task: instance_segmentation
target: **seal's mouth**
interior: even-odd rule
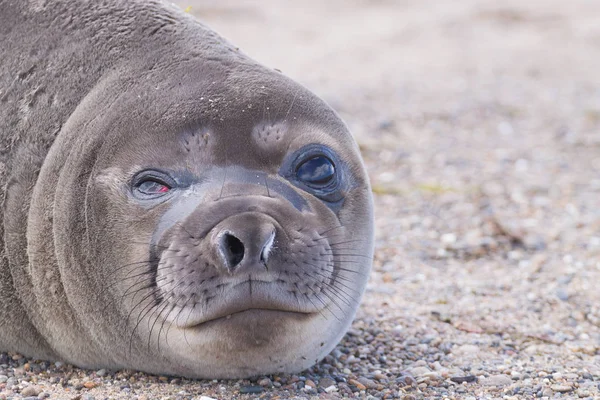
[[[208,323],[225,321],[248,314],[259,316],[267,316],[275,312],[284,317],[292,317],[308,316],[321,311],[311,302],[299,302],[298,295],[284,289],[276,282],[257,280],[247,280],[240,282],[232,283],[225,285],[220,293],[208,302],[202,304],[198,303],[192,307],[184,308],[177,312],[170,313],[177,316],[172,322],[181,329],[196,328]]]
[[[291,317],[296,316],[294,317],[308,316],[312,313],[297,312],[295,311],[289,311],[278,309],[256,308],[247,308],[247,309],[238,311],[225,315],[216,317],[199,323],[188,327],[184,327],[184,329],[198,329],[213,323],[218,323],[228,321],[232,321],[240,317],[250,317],[254,319],[262,316],[266,318],[269,318],[275,315],[280,318]]]

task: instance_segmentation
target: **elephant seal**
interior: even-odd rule
[[[280,73],[257,64],[233,46],[177,8],[157,1],[0,0],[0,175],[3,201],[2,226],[3,248],[0,269],[0,349],[42,359],[61,360],[86,368],[134,369],[154,373],[200,378],[240,378],[277,372],[297,372],[314,364],[332,350],[350,325],[366,285],[373,252],[372,196],[358,149],[341,119],[320,99]]]

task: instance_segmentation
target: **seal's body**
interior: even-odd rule
[[[157,1],[0,0],[0,186],[3,191],[2,235],[3,245],[0,269],[0,349],[45,359],[59,359],[87,368],[131,368],[155,373],[211,378],[243,377],[260,374],[298,371],[315,363],[332,349],[350,325],[366,283],[372,256],[372,204],[368,181],[355,143],[335,113],[307,90],[277,72],[262,67],[181,11]]]

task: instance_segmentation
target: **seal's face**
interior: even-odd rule
[[[300,95],[286,88],[262,95],[259,100],[239,102],[217,117],[189,119],[188,115],[205,114],[202,102],[211,101],[205,91],[196,94],[196,105],[180,107],[181,118],[165,118],[149,125],[147,116],[128,113],[124,104],[122,115],[106,125],[119,133],[99,150],[87,196],[88,205],[87,231],[103,232],[92,239],[102,251],[90,256],[98,264],[97,279],[111,284],[102,294],[120,315],[119,332],[109,340],[122,342],[124,365],[159,372],[202,377],[243,377],[259,374],[302,370],[326,355],[340,339],[351,322],[365,286],[372,254],[370,190],[356,147],[344,126],[326,106],[299,87]],[[127,116],[127,135],[120,124]],[[157,359],[167,360],[165,369]]]

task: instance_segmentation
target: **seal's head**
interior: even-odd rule
[[[62,279],[70,303],[98,349],[110,349],[112,364],[153,372],[198,377],[227,378],[303,370],[325,356],[341,338],[352,321],[367,280],[372,258],[372,205],[368,180],[356,145],[341,120],[323,101],[282,75],[246,61],[231,65],[221,59],[219,69],[191,58],[160,69],[148,68],[153,61],[123,68],[96,87],[65,126],[70,153],[50,154],[47,168],[59,168],[55,198],[62,199],[53,221],[55,232],[68,232],[54,241],[60,263],[70,270]]]

